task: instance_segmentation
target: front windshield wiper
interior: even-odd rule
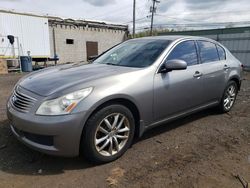
[[[117,64],[111,63],[105,63],[103,64],[116,66],[127,67],[136,68],[140,68],[142,67],[138,67],[126,65]]]
[[[106,63],[104,64],[108,65],[121,66],[121,65],[113,63]]]

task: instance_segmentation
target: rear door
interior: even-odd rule
[[[169,60],[178,59],[186,61],[188,66],[186,70],[174,70],[170,72],[164,73],[156,73],[154,80],[154,118],[156,121],[160,120],[177,115],[190,109],[200,106],[202,102],[202,96],[203,92],[202,87],[203,87],[201,73],[201,68],[198,59],[197,51],[195,43],[192,39],[187,41],[184,41],[176,45],[170,53],[165,61]]]
[[[224,49],[212,42],[203,40],[198,40],[200,41],[197,41],[198,46],[201,65],[203,75],[203,79],[204,85],[203,84],[204,96],[204,102],[207,103],[211,103],[220,100],[220,98],[223,92],[225,85],[225,71],[227,71],[224,66],[225,66],[225,53],[223,56],[223,51]]]

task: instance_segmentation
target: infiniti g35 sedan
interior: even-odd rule
[[[217,42],[206,38],[182,36],[162,36],[160,37],[150,37],[128,40],[112,48],[101,55],[91,64],[74,64],[58,66],[41,70],[28,75],[21,79],[16,85],[7,103],[7,113],[12,132],[21,142],[34,149],[48,154],[66,156],[77,156],[81,152],[91,161],[99,163],[110,162],[120,157],[128,149],[136,135],[140,136],[147,130],[153,127],[210,107],[215,107],[222,112],[229,112],[235,103],[236,97],[241,85],[241,79],[242,65],[224,46]]]

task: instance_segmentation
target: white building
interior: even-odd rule
[[[57,17],[34,15],[35,14],[19,13],[10,11],[0,10],[0,59],[8,58],[21,55],[27,56],[30,53],[34,61],[43,61],[48,60],[57,56],[59,57],[58,63],[79,62],[84,62],[91,56],[99,54],[113,46],[127,39],[128,31],[128,26],[108,23],[96,21],[65,19]],[[13,47],[7,38],[8,35],[12,35],[16,38]]]
[[[111,47],[127,39],[128,27],[124,25],[107,24],[102,22],[79,20],[65,19],[55,18],[49,17],[49,26],[51,50],[51,54],[57,54],[59,57],[61,63],[72,62],[77,62],[86,61],[89,56],[97,55],[105,51]]]
[[[50,50],[48,18],[34,15],[24,14],[17,13],[4,11],[0,10],[0,58],[9,58],[20,55],[23,56],[27,56],[27,53],[29,50],[33,58],[41,58],[50,57]],[[13,47],[10,42],[6,36],[11,35],[15,37]]]

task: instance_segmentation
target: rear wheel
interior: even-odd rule
[[[219,106],[220,110],[222,113],[229,112],[232,108],[235,102],[237,94],[238,94],[238,89],[237,85],[235,81],[229,81],[224,92],[221,102]]]
[[[86,124],[82,140],[83,153],[87,159],[93,162],[98,163],[110,162],[120,157],[128,148],[131,144],[134,136],[134,132],[135,126],[133,115],[127,107],[120,105],[110,105],[100,110],[90,117]]]

